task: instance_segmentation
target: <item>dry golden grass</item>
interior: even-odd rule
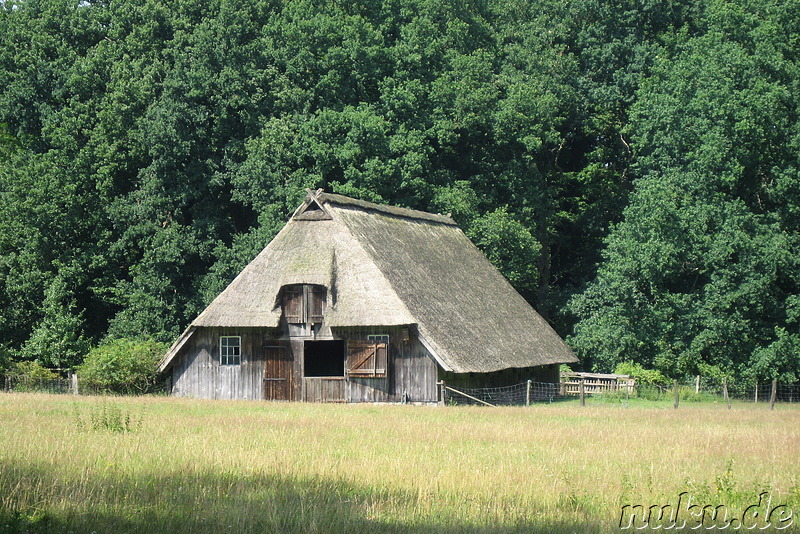
[[[675,410],[664,406],[541,405],[528,408],[440,408],[411,406],[323,405],[183,400],[168,398],[102,398],[0,393],[0,532],[140,532],[144,533],[297,532],[614,532],[623,504],[668,504],[685,490],[702,503],[723,504],[741,511],[763,491],[796,509],[800,500],[800,411],[797,407],[738,404],[731,411],[714,404],[687,405]]]

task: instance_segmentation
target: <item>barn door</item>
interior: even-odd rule
[[[264,400],[291,400],[292,382],[292,362],[291,351],[286,347],[276,343],[264,346],[265,360],[264,375],[263,379],[264,387]]]

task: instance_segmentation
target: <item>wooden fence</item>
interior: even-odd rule
[[[561,375],[559,387],[560,396],[574,396],[599,394],[615,392],[626,392],[632,395],[636,390],[636,380],[627,375],[595,373],[565,372]]]

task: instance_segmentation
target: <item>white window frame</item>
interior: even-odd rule
[[[390,339],[389,335],[378,335],[372,334],[374,335],[368,335],[366,340],[370,341],[385,342],[387,345],[387,351],[388,349]]]
[[[241,336],[220,336],[219,350],[220,360],[220,365],[241,365]],[[231,344],[229,340],[235,340],[235,344]]]

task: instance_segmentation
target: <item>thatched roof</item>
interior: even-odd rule
[[[357,326],[415,325],[420,336],[444,370],[456,372],[489,372],[509,368],[576,362],[575,356],[543,318],[510,285],[449,217],[401,208],[383,206],[319,191],[310,193],[281,232],[193,322],[190,327],[278,327],[282,310],[278,298],[282,286],[289,284],[319,284],[330,288],[329,304],[324,320],[328,327]],[[165,368],[179,346],[170,351],[160,367]]]

